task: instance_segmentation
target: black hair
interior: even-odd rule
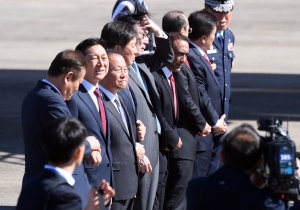
[[[183,35],[179,32],[173,32],[169,33],[169,34],[171,41],[172,44],[175,40],[183,40],[187,42],[189,42],[189,41],[188,37],[187,37]]]
[[[56,56],[52,62],[48,70],[48,75],[53,77],[57,77],[61,75],[66,74],[69,72],[73,72],[73,81],[77,79],[82,71],[82,69],[85,69],[86,63],[84,56],[80,51],[72,50],[64,50],[56,55]]]
[[[76,46],[75,50],[77,50],[81,52],[85,55],[86,55],[86,50],[91,47],[95,45],[101,45],[106,51],[107,47],[107,44],[105,40],[97,38],[98,37],[92,37],[87,39],[86,39],[82,41]]]
[[[192,31],[189,35],[189,38],[192,40],[196,40],[200,38],[205,35],[205,36],[209,36],[213,30],[214,28],[218,26],[218,21],[216,17],[207,11],[201,10],[202,11],[198,11],[191,13],[188,19],[190,27],[191,29],[192,27]]]
[[[120,51],[110,48],[107,49],[107,54],[108,56],[112,54],[117,54],[123,57],[124,59],[124,57]]]
[[[117,21],[110,22],[105,25],[102,30],[101,34],[101,38],[104,39],[107,43],[108,48],[113,48],[117,45],[119,45],[123,48],[125,48],[128,43],[134,38],[136,38],[138,34],[134,27],[131,24],[124,22],[116,20]]]
[[[185,17],[184,18],[184,13],[181,11],[171,11],[164,15],[164,16],[162,20],[162,29],[166,32],[168,33],[173,32],[178,32],[183,28],[186,30],[188,23]]]
[[[225,164],[244,170],[253,168],[262,155],[262,143],[261,139],[259,135],[251,125],[246,124],[242,124],[234,129],[225,136],[222,146],[224,160]]]
[[[74,118],[68,117],[70,118],[58,118],[52,121],[45,126],[42,130],[40,137],[40,143],[47,155],[49,162],[55,164],[63,164],[67,163],[71,160],[79,146],[81,146],[87,136],[87,132],[85,126],[78,120]]]

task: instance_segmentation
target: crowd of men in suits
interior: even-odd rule
[[[38,82],[37,86],[28,93],[22,105],[22,122],[25,151],[25,172],[23,180],[23,191],[27,190],[43,170],[48,170],[61,175],[60,166],[51,164],[48,150],[43,148],[39,141],[42,131],[48,123],[57,118],[75,117],[86,127],[87,136],[83,142],[85,146],[82,163],[72,169],[73,181],[68,182],[81,198],[81,209],[91,209],[89,193],[92,186],[98,188],[103,179],[116,190],[111,202],[107,202],[105,209],[119,210],[124,209],[146,210],[159,209],[186,209],[185,193],[188,183],[193,177],[208,176],[214,172],[221,166],[219,154],[224,134],[227,130],[227,120],[230,98],[230,76],[233,60],[234,35],[228,28],[233,8],[233,0],[205,0],[205,9],[191,13],[188,18],[180,11],[172,11],[163,16],[162,29],[150,19],[144,1],[126,1],[118,0],[113,10],[113,20],[103,27],[100,38],[88,38],[79,43],[74,50],[66,50],[59,53],[52,62],[45,79]],[[153,51],[153,41],[156,47]]]

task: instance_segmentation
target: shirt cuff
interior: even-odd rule
[[[212,127],[214,128],[219,127],[220,123],[220,120],[216,121],[218,122]]]
[[[168,39],[168,37],[162,30],[162,36],[154,36],[160,38]]]

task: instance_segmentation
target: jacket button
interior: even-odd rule
[[[107,166],[108,168],[110,165],[110,163],[108,163]]]
[[[227,87],[227,84],[224,85]]]
[[[152,114],[153,117],[156,117],[156,114]]]
[[[174,124],[172,128],[175,129],[175,125]]]
[[[158,134],[158,131],[156,130],[155,129],[154,134]]]

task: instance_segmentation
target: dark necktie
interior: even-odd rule
[[[174,109],[174,115],[176,119],[177,117],[177,101],[176,92],[175,87],[176,89],[175,82],[173,75],[172,73],[169,78],[172,91],[173,95]]]
[[[94,92],[95,96],[96,95],[99,107],[99,111],[100,117],[102,124],[102,125],[104,132],[104,136],[106,136],[106,116],[103,103],[102,98],[100,94],[100,92],[98,88],[96,88]]]
[[[224,46],[223,41],[224,43],[223,36],[221,34],[219,34],[218,39],[221,45],[221,46],[223,50],[223,44]]]

